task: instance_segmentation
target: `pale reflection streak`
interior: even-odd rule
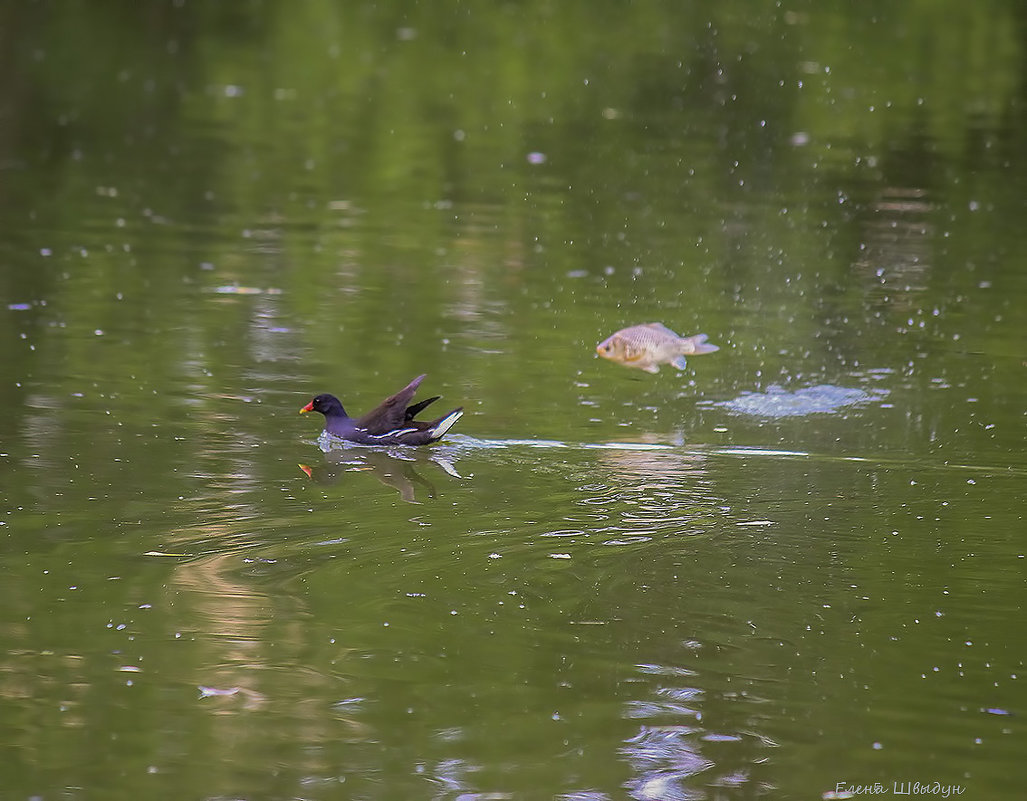
[[[245,701],[245,707],[252,708],[263,705],[266,699],[257,686],[258,673],[251,666],[267,664],[261,652],[268,635],[266,629],[271,619],[273,604],[267,596],[256,592],[250,587],[232,578],[231,571],[238,561],[238,554],[217,553],[199,559],[183,562],[176,566],[171,579],[172,587],[187,592],[191,614],[190,619],[200,630],[203,639],[216,653],[211,654],[203,673],[196,677],[196,686],[224,691],[234,688]]]
[[[636,733],[622,742],[620,753],[633,774],[624,786],[631,797],[643,801],[690,801],[710,798],[709,786],[757,788],[758,793],[768,789],[753,772],[764,758],[760,751],[772,745],[766,737],[750,731],[713,729],[704,718],[707,704],[705,684],[694,671],[670,665],[644,664],[638,666],[640,680],[632,685],[640,690],[623,706],[623,718],[640,722]],[[608,480],[579,488],[588,495],[580,502],[589,508],[589,516],[576,521],[585,531],[602,532],[605,545],[628,545],[660,538],[705,535],[722,528],[729,511],[726,501],[716,495],[706,471],[706,453],[674,449],[647,450],[604,450],[598,460],[609,472]],[[701,643],[689,641],[685,646],[696,651],[702,648]],[[655,551],[655,559],[667,552]],[[568,530],[552,534],[571,535]]]
[[[694,671],[674,666],[643,664],[637,667],[642,677],[653,677],[650,697],[628,703],[623,714],[627,718],[645,721],[634,736],[625,741],[620,751],[636,775],[625,784],[632,797],[641,801],[686,801],[709,798],[707,787],[712,785],[724,787],[748,787],[759,795],[774,789],[753,775],[753,767],[766,760],[760,750],[775,746],[769,738],[749,731],[712,731],[704,720],[705,691],[691,685],[697,681]],[[731,759],[719,760],[713,749],[735,746],[745,751],[743,755],[733,754]],[[755,751],[746,766],[745,758]]]
[[[620,751],[636,774],[626,785],[633,798],[649,801],[683,801],[707,797],[706,793],[688,786],[689,779],[714,767],[715,763],[701,753],[700,737],[702,733],[700,705],[703,699],[703,690],[687,686],[657,686],[652,693],[654,697],[628,702],[624,714],[625,718],[649,721],[641,726],[637,734],[626,741]],[[683,682],[695,675],[689,670],[655,665],[638,665],[639,672],[644,676],[659,676],[661,685],[672,680]]]
[[[212,740],[225,750],[217,759],[230,764],[237,748],[240,762],[251,747],[251,739],[261,737],[251,713],[271,714],[278,725],[289,728],[291,739],[311,745],[303,750],[310,775],[324,775],[333,768],[317,744],[340,740],[339,723],[344,727],[343,739],[366,739],[366,727],[354,717],[353,703],[325,709],[323,699],[339,689],[331,676],[310,668],[296,668],[303,661],[295,655],[304,650],[306,626],[304,610],[293,608],[282,614],[283,603],[295,606],[299,603],[295,596],[263,593],[235,575],[239,568],[239,553],[216,553],[176,565],[169,585],[181,594],[176,606],[188,607],[188,618],[200,653],[198,667],[181,678],[197,688],[197,703],[209,710],[216,735]],[[275,666],[288,665],[287,676]]]
[[[607,525],[595,525],[590,530],[604,537],[603,544],[616,546],[645,542],[659,536],[706,534],[720,503],[710,497],[710,489],[705,478],[705,456],[700,453],[671,450],[618,450],[602,450],[598,463],[609,470],[610,478],[606,485],[589,484],[580,488],[589,496],[578,501],[589,508],[591,514],[607,520]]]

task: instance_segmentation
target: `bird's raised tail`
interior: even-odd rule
[[[432,423],[428,430],[430,437],[429,441],[432,442],[436,441],[443,437],[456,423],[463,416],[463,409],[460,407],[455,409],[440,419]]]
[[[405,411],[405,421],[412,421],[417,414],[430,404],[439,399],[442,396],[435,396],[421,401],[408,407]]]

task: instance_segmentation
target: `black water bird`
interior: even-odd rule
[[[435,396],[409,405],[418,387],[427,375],[421,375],[360,418],[350,417],[337,397],[328,393],[315,396],[307,405],[300,409],[300,413],[315,411],[325,415],[324,430],[329,434],[351,442],[367,445],[405,445],[414,446],[432,443],[442,438],[463,415],[463,408],[459,407],[430,422],[414,420],[415,416],[441,396]]]

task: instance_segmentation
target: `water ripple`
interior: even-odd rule
[[[716,696],[718,728],[712,731],[704,723],[708,693],[700,686],[701,682],[696,671],[675,665],[645,663],[636,668],[648,684],[648,691],[625,704],[622,714],[625,719],[643,721],[635,734],[624,741],[621,751],[636,773],[625,785],[634,799],[684,799],[707,798],[706,789],[712,785],[723,786],[755,785],[758,790],[767,789],[754,775],[765,758],[762,749],[774,746],[770,739],[747,728],[732,730],[729,722],[733,717],[751,726],[751,717],[744,708],[737,709],[722,707],[724,696]],[[737,695],[734,705],[744,707],[748,699]]]

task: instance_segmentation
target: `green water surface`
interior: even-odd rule
[[[0,799],[565,799],[569,801],[844,798],[879,783],[881,797],[901,797],[911,781],[970,799],[1018,798],[1027,784],[1024,494],[1027,313],[1027,15],[1018,3],[756,4],[737,2],[562,3],[52,2],[4,4],[0,31]],[[296,413],[315,393],[332,391],[358,413],[425,372],[423,391],[466,413],[444,444],[412,453],[319,447],[320,418]],[[623,326],[652,321],[709,337],[721,350],[652,376],[597,359],[594,344]]]

